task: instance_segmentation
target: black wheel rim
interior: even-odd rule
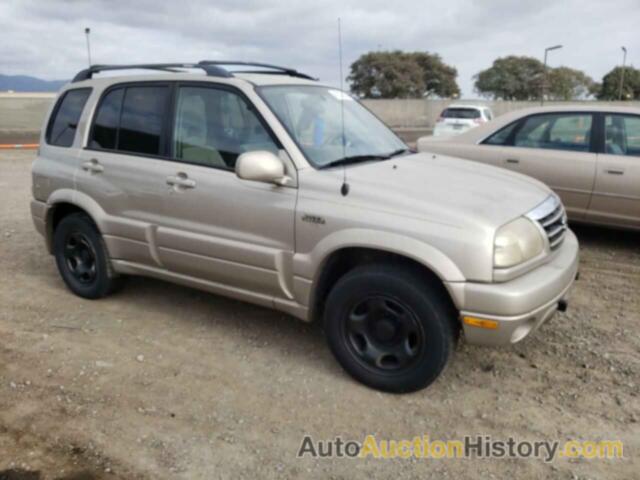
[[[396,299],[380,295],[375,295],[366,298],[356,303],[348,314],[345,324],[346,329],[345,334],[349,348],[357,360],[366,367],[379,373],[396,374],[410,368],[424,352],[424,333],[418,318],[407,305]]]
[[[72,232],[67,237],[65,242],[64,255],[65,264],[69,272],[78,283],[86,284],[90,284],[96,279],[96,256],[95,251],[89,239],[83,233],[77,232]]]

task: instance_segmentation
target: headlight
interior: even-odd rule
[[[528,218],[521,217],[501,227],[496,234],[494,244],[494,267],[499,268],[506,268],[519,264],[537,256],[544,250],[544,240],[538,228]]]

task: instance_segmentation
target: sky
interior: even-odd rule
[[[613,67],[622,63],[622,45],[628,48],[627,64],[640,65],[640,0],[438,0],[387,1],[373,0],[308,0],[304,1],[244,0],[3,0],[0,4],[0,73],[11,75],[22,74],[48,79],[68,79],[88,63],[84,27],[91,27],[91,53],[93,63],[193,62],[204,59],[239,60],[273,63],[292,67],[335,85],[339,85],[338,17],[342,25],[344,76],[348,74],[350,64],[362,54],[374,50],[426,51],[439,54],[445,62],[457,68],[459,84],[465,98],[474,98],[473,76],[491,65],[496,58],[511,55],[528,55],[542,59],[545,47],[562,44],[564,48],[549,53],[549,66],[566,66],[582,70],[598,81]]]

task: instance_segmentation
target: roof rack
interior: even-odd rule
[[[282,74],[290,76],[312,80],[316,80],[318,79],[300,72],[294,69],[270,64],[262,63],[239,61],[220,61],[204,60],[199,62],[199,65],[212,66],[240,66],[257,67],[267,69],[267,71],[261,71],[251,70],[247,71],[239,70],[230,73],[259,73]]]
[[[290,68],[261,63],[237,61],[214,61],[204,60],[197,63],[168,63],[146,64],[106,65],[92,65],[88,68],[84,69],[77,73],[71,82],[76,82],[91,79],[95,73],[106,71],[141,69],[174,72],[179,72],[181,68],[202,69],[208,76],[212,76],[228,78],[233,77],[233,73],[222,66],[244,66],[257,67],[267,69],[266,71],[244,71],[244,73],[259,73],[280,74],[301,78],[313,80],[317,79]],[[234,73],[243,73],[241,70]]]

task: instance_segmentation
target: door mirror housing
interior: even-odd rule
[[[286,175],[285,166],[282,160],[270,151],[252,151],[241,154],[237,159],[235,169],[236,175],[243,180],[248,180],[274,184],[283,186],[287,184],[291,181],[290,177]]]

